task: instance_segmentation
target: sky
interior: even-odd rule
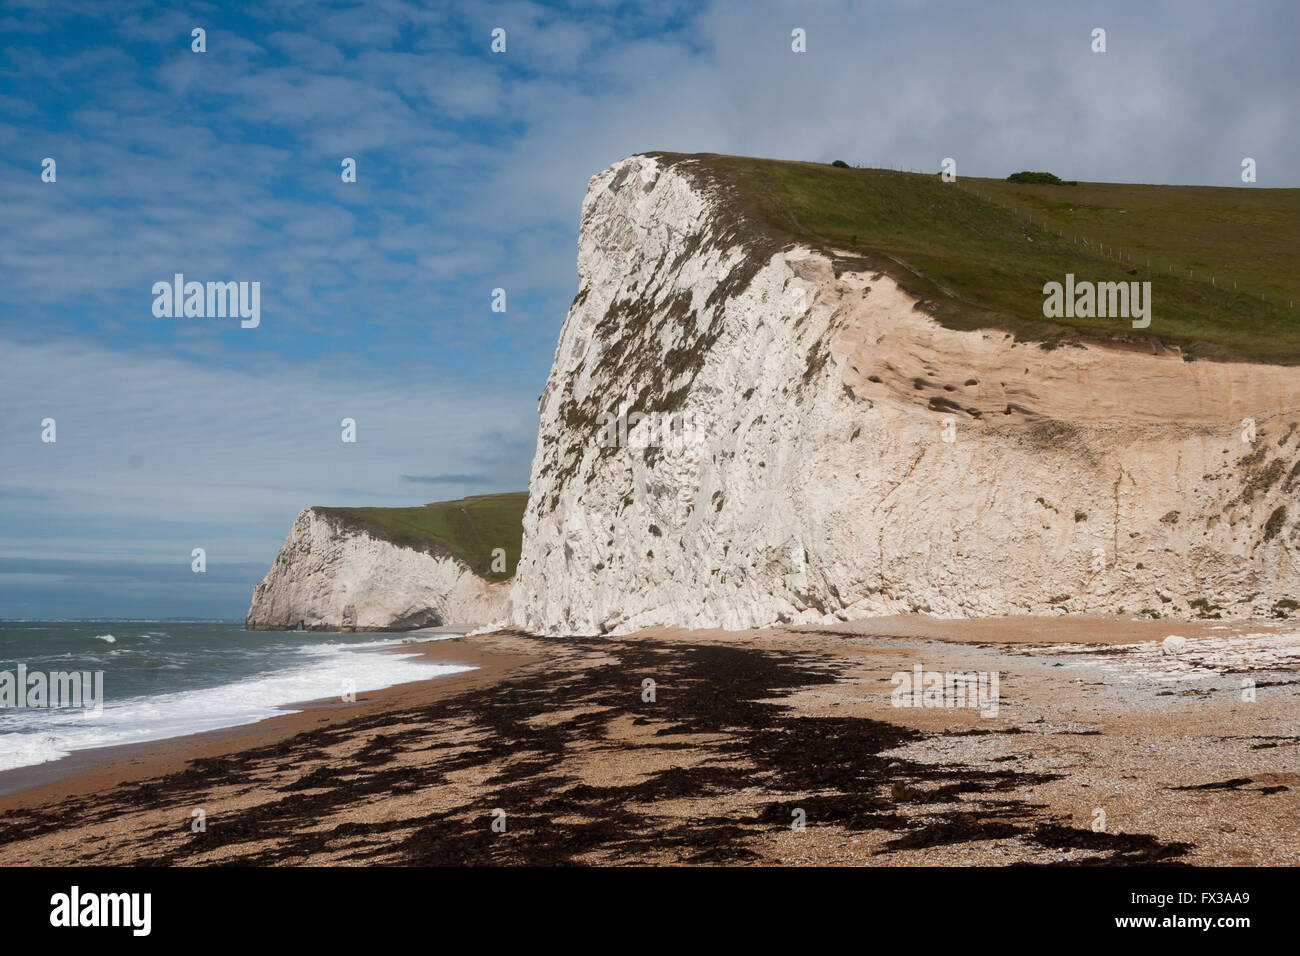
[[[240,617],[299,511],[313,505],[400,506],[527,487],[541,395],[565,313],[577,289],[575,255],[580,205],[589,177],[627,155],[648,150],[703,151],[931,171],[953,156],[959,177],[1044,169],[1073,180],[1239,185],[1242,157],[1257,160],[1257,186],[1300,187],[1298,10],[1295,0],[1218,2],[767,2],[760,0],[541,3],[407,2],[148,3],[107,0],[2,0],[0,25],[0,618],[123,617]],[[260,319],[155,316],[153,285],[179,273],[192,281],[260,282]],[[356,442],[341,441],[343,418],[356,421]],[[206,571],[191,571],[193,548],[205,549]],[[1093,52],[1093,29],[1106,30],[1106,52]],[[343,159],[355,160],[356,182],[343,182]],[[492,311],[493,289],[505,289],[505,311]],[[45,419],[55,420],[55,442],[42,441]],[[806,51],[792,50],[794,29],[804,30]],[[505,30],[505,51],[492,50],[494,30]],[[205,52],[193,51],[195,28],[204,29]]]

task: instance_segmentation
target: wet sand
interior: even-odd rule
[[[366,694],[354,705],[319,706],[240,728],[82,757],[87,763],[0,799],[0,864],[845,864],[1297,864],[1293,821],[1300,806],[1300,753],[1294,718],[1300,698],[1300,629],[1283,622],[1227,623],[1071,618],[941,621],[909,615],[823,628],[733,632],[654,629],[616,638],[537,638],[508,631],[421,645],[433,659],[477,664],[478,670]],[[892,676],[918,665],[931,672],[998,672],[997,716],[969,707],[894,707]],[[1157,643],[1170,633],[1189,638],[1187,651],[1171,659]],[[196,808],[206,815],[206,831],[190,828]]]

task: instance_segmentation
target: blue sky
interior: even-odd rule
[[[535,439],[536,406],[577,281],[574,260],[579,206],[589,176],[627,154],[658,148],[929,169],[953,155],[961,175],[999,175],[1029,167],[1080,179],[1236,185],[1242,156],[1257,158],[1260,186],[1300,186],[1295,116],[1297,8],[1292,2],[1106,4],[888,2],[422,3],[408,2],[140,3],[7,0],[0,10],[0,570],[0,616],[240,616],[298,510],[313,504],[401,505],[525,487]],[[180,272],[190,279],[261,282],[261,325],[250,330],[229,319],[155,318],[151,285]],[[190,573],[191,548],[207,549],[207,574]],[[341,418],[357,420],[358,443],[340,442]],[[790,51],[792,28],[807,30],[808,53]],[[1095,26],[1107,29],[1107,53],[1088,49]],[[41,443],[41,419],[57,420],[57,443]],[[357,183],[340,181],[342,158],[357,160]],[[507,290],[507,312],[490,311],[492,288]],[[57,160],[57,182],[41,182],[42,158]],[[191,52],[193,28],[205,28],[207,53]],[[495,27],[506,30],[506,53],[490,52]]]

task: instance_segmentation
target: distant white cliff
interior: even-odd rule
[[[256,586],[245,624],[250,629],[293,629],[301,625],[308,630],[403,630],[442,625],[481,625],[503,619],[509,584],[486,582],[455,556],[437,556],[382,540],[364,531],[346,528],[329,516],[308,508],[300,513],[266,577]]]

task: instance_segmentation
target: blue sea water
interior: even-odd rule
[[[400,654],[401,644],[436,639],[430,636],[244,630],[242,623],[150,621],[0,621],[0,673],[17,675],[20,662],[28,673],[103,672],[103,708],[97,711],[88,708],[0,707],[0,771],[55,760],[77,750],[152,740],[249,723],[283,712],[290,705],[445,675],[468,668],[420,660],[415,653]]]

